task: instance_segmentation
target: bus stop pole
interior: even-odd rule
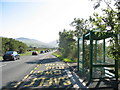
[[[84,41],[84,34],[82,37],[82,72],[84,72],[84,60],[85,56],[84,58],[85,54],[85,50]]]
[[[77,44],[78,50],[78,58],[77,67],[77,71],[79,71],[79,65],[80,53],[79,41],[80,38],[78,36],[78,46]]]
[[[90,48],[89,46],[90,51],[88,52],[90,52],[89,56],[90,60],[90,81],[92,79],[93,73],[93,60],[92,62],[93,58],[93,43],[92,32],[90,32],[90,37],[89,35],[90,43]]]

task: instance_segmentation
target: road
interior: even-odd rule
[[[87,88],[80,83],[79,78],[78,78],[73,74],[70,71],[68,65],[60,60],[54,56],[53,57],[52,52],[48,52],[48,53],[36,55],[37,56],[31,56],[33,55],[27,56],[22,56],[20,60],[12,61],[6,61],[0,62],[0,68],[2,71],[2,88],[20,88],[29,87],[46,88],[68,88],[72,87],[74,88],[78,87]],[[33,73],[30,72],[33,71]],[[27,78],[24,77],[28,76],[27,77]]]
[[[16,83],[17,82],[24,78],[25,76],[26,75],[30,73],[36,66],[38,63],[39,65],[39,61],[44,59],[46,56],[47,55],[51,53],[51,52],[44,54],[40,54],[36,56],[31,55],[29,56],[21,56],[21,59],[20,60],[12,61],[0,61],[0,77],[2,74],[2,86],[5,87],[3,86],[7,87],[11,87],[15,85]]]

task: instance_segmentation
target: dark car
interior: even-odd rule
[[[6,60],[15,60],[20,59],[20,55],[15,51],[8,51],[3,55],[3,59]]]
[[[38,52],[37,51],[33,51],[32,54],[33,55],[38,55]]]
[[[44,51],[40,51],[40,54],[44,53]]]

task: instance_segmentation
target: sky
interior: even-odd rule
[[[0,22],[1,27],[0,28],[0,36],[11,38],[15,38],[22,37],[34,39],[47,43],[55,40],[58,40],[59,36],[59,32],[64,30],[65,29],[69,30],[73,28],[70,24],[74,19],[75,18],[87,18],[95,12],[93,7],[93,3],[88,0],[0,0]]]

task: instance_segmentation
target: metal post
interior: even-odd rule
[[[118,90],[118,60],[119,58],[115,56],[116,57],[115,60],[115,72],[116,84],[116,90]],[[118,36],[116,34],[115,39],[116,37],[115,43],[116,45],[115,46],[116,48],[114,49],[117,49],[118,41]]]
[[[103,63],[107,62],[105,60],[105,53],[106,55],[105,48],[105,39],[103,39]]]
[[[116,81],[118,81],[118,60],[115,60],[115,73]]]
[[[79,64],[80,56],[80,52],[79,41],[80,38],[78,38],[78,57],[77,68],[78,72],[79,70]]]
[[[89,53],[90,57],[89,55],[90,59],[90,81],[92,79],[92,75],[93,71],[92,72],[93,68],[93,60],[92,62],[93,55],[92,57],[93,53],[93,41],[92,36],[92,32],[90,32],[90,37],[89,35],[90,43],[90,55]]]
[[[84,44],[84,34],[82,37],[82,72],[84,72],[84,57],[85,55],[84,56],[85,52],[84,54],[85,49]]]
[[[94,52],[95,56],[95,65],[97,62],[97,52],[98,54],[97,49],[97,40],[95,40],[95,54]]]
[[[116,77],[116,81],[118,81],[118,60],[119,58],[117,58],[115,59],[115,77]],[[116,45],[118,44],[118,36],[116,35],[116,37],[115,38],[117,39],[115,40]],[[116,46],[117,47],[117,46]],[[117,49],[117,48],[116,48]]]
[[[106,54],[105,56],[106,53],[105,46],[105,39],[103,39],[103,62],[105,65],[106,60],[105,59]],[[103,67],[103,71],[102,69],[104,76],[105,74],[105,69]]]
[[[118,60],[115,60],[115,72],[116,84],[116,90],[118,90]]]

